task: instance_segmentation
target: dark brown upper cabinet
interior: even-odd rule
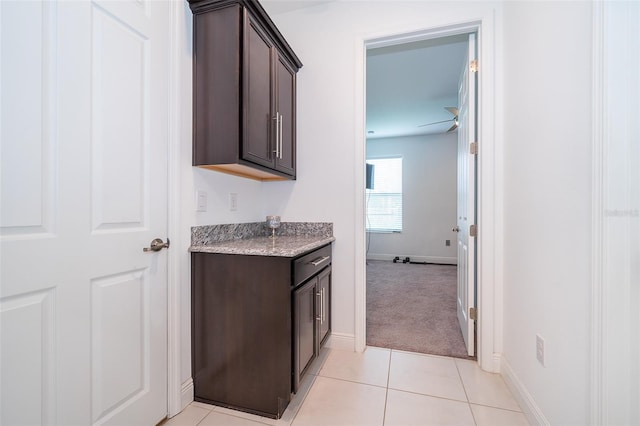
[[[296,73],[303,65],[258,2],[250,0],[188,0],[194,15],[194,59],[193,74],[194,120],[193,165],[264,181],[296,179]]]

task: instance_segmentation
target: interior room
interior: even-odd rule
[[[457,211],[458,88],[468,50],[468,34],[460,34],[374,48],[367,50],[366,77],[366,115],[367,129],[366,162],[371,171],[366,182],[367,276],[367,345],[447,356],[468,357],[456,312],[457,268],[457,236],[455,231]],[[393,196],[399,199],[391,218],[386,207],[387,199]],[[397,163],[398,173],[389,175],[386,168],[393,162]],[[396,182],[397,188],[388,188],[389,182]]]
[[[640,3],[631,1],[468,1],[232,0],[0,1],[0,424],[138,424],[142,425],[273,424],[506,424],[529,425],[640,424],[640,291],[640,122]],[[476,159],[477,220],[430,230],[439,250],[431,252],[386,244],[379,237],[399,238],[398,233],[367,235],[366,163],[381,141],[396,137],[369,128],[367,51],[469,33],[477,34],[477,111],[477,136]],[[476,294],[464,300],[467,336],[475,331],[475,360],[432,355],[367,345],[367,257],[390,256],[422,261],[458,258],[446,243],[454,226],[476,239],[474,273],[464,275]],[[451,119],[446,98],[436,108],[441,116],[417,121],[418,125]],[[428,136],[439,147],[447,133]],[[399,136],[409,146],[419,135]]]

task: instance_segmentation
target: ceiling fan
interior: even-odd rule
[[[445,120],[429,123],[420,125],[417,127],[421,127],[433,125],[448,122],[453,122],[453,124],[447,131],[447,133],[452,131],[458,128],[458,116],[459,112],[458,108],[454,107],[445,107],[443,108],[455,116],[451,119]]]

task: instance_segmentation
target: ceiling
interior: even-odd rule
[[[377,138],[444,133],[451,127],[452,122],[420,127],[423,124],[452,119],[453,115],[443,107],[457,107],[457,97],[458,81],[466,55],[467,45],[467,35],[463,34],[382,47],[367,49],[366,127],[368,139]],[[329,4],[337,0],[262,0],[261,3],[271,15],[293,12],[304,8]]]
[[[453,115],[443,107],[457,107],[457,98],[458,82],[466,56],[467,44],[467,35],[459,35],[367,50],[367,60],[366,77],[367,139],[378,138],[444,133],[452,126],[452,121],[428,126],[418,127],[423,124],[452,119]]]

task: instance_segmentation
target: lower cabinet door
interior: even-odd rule
[[[315,307],[316,303],[317,278],[314,278],[293,292],[294,325],[294,356],[293,391],[297,392],[301,378],[305,371],[317,355],[317,344],[316,311]]]
[[[329,334],[331,328],[330,324],[331,316],[331,268],[329,267],[319,274],[318,279],[318,293],[320,294],[319,303],[320,303],[318,316],[319,318],[319,346],[322,346],[325,342]]]

